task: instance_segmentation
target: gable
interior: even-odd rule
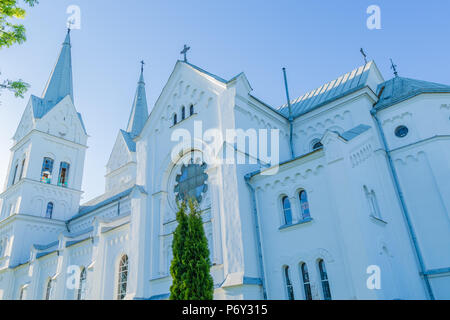
[[[37,120],[36,125],[36,129],[43,132],[80,144],[86,144],[87,136],[80,114],[76,110],[70,97],[66,96],[63,100],[46,113],[43,117]]]
[[[122,130],[120,130],[117,136],[116,140],[106,167],[107,167],[107,174],[123,166],[134,159],[132,159],[132,153],[135,152],[131,150],[124,134],[128,134]]]
[[[25,109],[22,115],[22,117],[17,128],[13,138],[17,143],[19,141],[24,137],[33,129],[34,129],[35,123],[33,117],[32,109],[32,105],[31,98]]]

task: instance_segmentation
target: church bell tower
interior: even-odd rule
[[[81,189],[87,139],[87,134],[81,116],[77,111],[74,104],[71,52],[70,30],[68,30],[56,63],[41,97],[31,95],[13,139],[9,168],[4,191],[0,196],[0,227],[7,219],[12,226],[8,249],[10,257],[10,264],[21,263],[29,254],[32,245],[48,243],[56,240],[57,234],[65,229],[65,222],[77,213],[82,193]]]

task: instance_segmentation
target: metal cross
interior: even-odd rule
[[[141,72],[143,72],[145,63],[144,60],[141,60],[140,64],[141,62]]]
[[[365,53],[363,48],[361,48],[360,51],[364,58],[365,64],[367,64],[367,57],[366,53]]]
[[[187,53],[190,49],[190,47],[188,47],[185,43],[183,50],[179,53],[184,55],[184,62],[187,62]]]
[[[395,64],[394,63],[392,59],[390,59],[391,63],[391,68],[394,72],[395,77],[398,77],[397,65]]]

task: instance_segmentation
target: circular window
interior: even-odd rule
[[[397,127],[395,130],[395,135],[400,138],[402,138],[406,136],[408,134],[409,130],[407,127],[402,125],[402,126]]]

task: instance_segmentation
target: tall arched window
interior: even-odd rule
[[[181,112],[182,116],[182,120],[184,120],[186,116],[186,111],[184,106],[183,105]]]
[[[19,300],[24,300],[25,296],[26,287],[25,286],[21,286],[19,296]]]
[[[52,298],[53,288],[53,281],[50,277],[50,279],[48,279],[46,290],[45,296],[45,300],[50,300]]]
[[[45,159],[44,157],[41,173],[41,181],[44,183],[50,184],[51,182],[51,178],[53,167],[54,160],[50,158],[46,157]]]
[[[14,185],[15,183],[16,178],[18,169],[18,164],[16,164],[14,170],[12,181],[11,180],[11,185]]]
[[[288,197],[286,195],[282,200],[283,211],[285,223],[287,225],[292,224],[292,214],[291,205]]]
[[[20,174],[19,176],[19,180],[21,180],[23,178],[25,163],[26,163],[26,159],[24,158],[22,162]]]
[[[308,270],[306,263],[302,263],[300,267],[301,271],[302,278],[304,290],[305,298],[305,300],[312,300],[311,286],[310,281]]]
[[[86,282],[87,277],[86,268],[83,268],[81,272],[80,277],[79,287],[77,293],[77,300],[85,300]]]
[[[289,272],[289,268],[290,267],[286,266],[284,268],[284,274],[286,286],[287,292],[288,300],[295,300],[293,288],[290,278]]]
[[[66,162],[61,162],[60,167],[58,183],[58,185],[63,187],[67,187],[69,174],[70,164]]]
[[[127,255],[123,255],[119,263],[118,282],[117,298],[118,300],[122,300],[125,298],[127,289],[128,271],[128,259]]]
[[[173,125],[176,125],[177,123],[177,114],[174,114],[173,117]]]
[[[47,206],[46,213],[46,218],[51,219],[52,219],[53,212],[54,206],[53,202],[49,202]]]
[[[300,204],[301,209],[302,219],[306,219],[310,218],[310,212],[308,199],[306,190],[302,190],[299,194],[299,198]]]
[[[331,295],[329,283],[327,274],[324,261],[321,258],[318,262],[319,269],[321,281],[322,290],[324,298],[324,300],[331,300]]]
[[[191,103],[190,108],[190,115],[191,117],[194,113],[194,107]]]

